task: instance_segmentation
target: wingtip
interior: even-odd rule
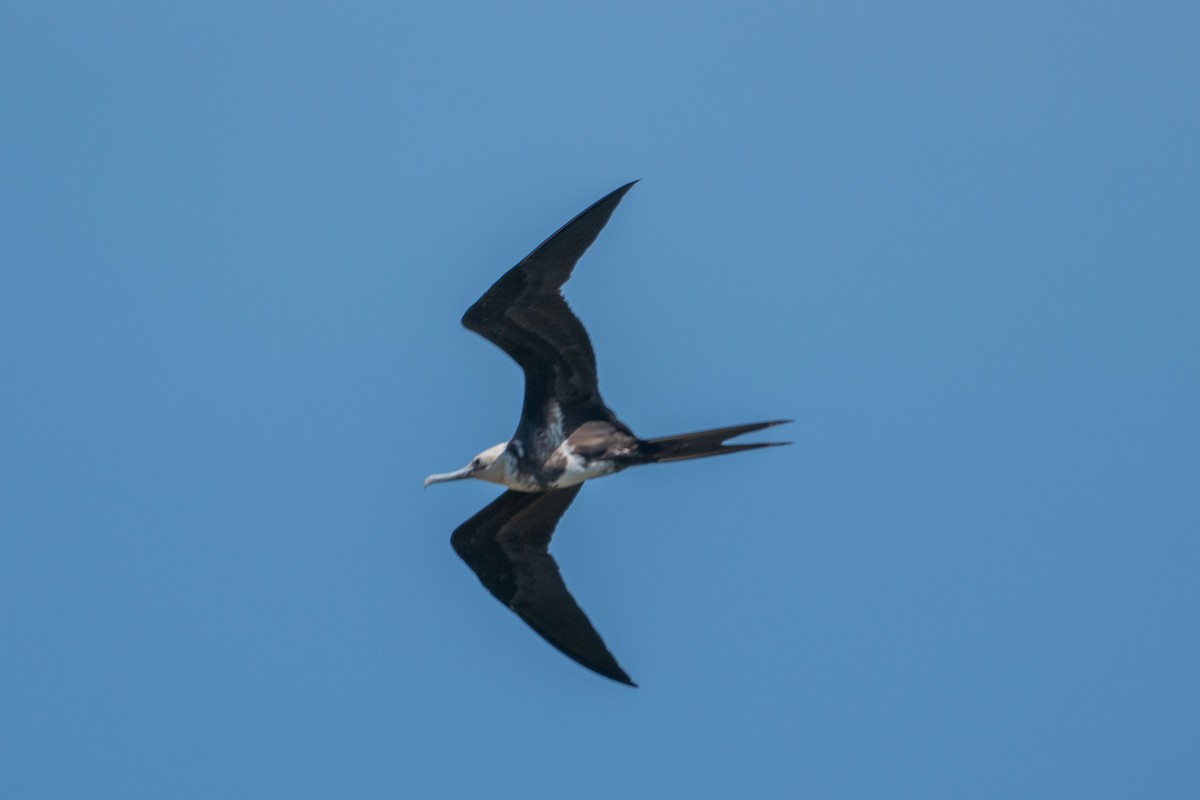
[[[610,653],[606,653],[608,657],[609,664],[586,663],[576,659],[579,663],[596,673],[617,683],[629,686],[633,688],[638,688],[638,686],[615,660]]]
[[[638,684],[634,682],[619,664],[608,654],[611,663],[600,665],[602,664],[587,663],[574,659],[579,663],[601,676],[609,679],[614,682],[634,688],[638,688]]]
[[[633,688],[639,688],[637,683],[633,681],[630,677],[623,672],[618,675],[609,675],[605,677],[609,677],[616,682]]]

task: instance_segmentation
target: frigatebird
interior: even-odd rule
[[[500,278],[466,311],[461,324],[497,345],[518,363],[526,378],[521,417],[512,438],[482,452],[458,471],[427,476],[425,484],[471,478],[502,484],[509,490],[453,531],[451,545],[489,591],[553,646],[586,668],[620,683],[636,686],[619,665],[567,589],[548,547],[556,526],[586,481],[639,465],[686,460],[786,444],[782,442],[725,444],[728,439],[790,421],[776,420],[651,439],[639,439],[600,398],[594,352],[584,327],[568,306],[561,291],[581,256],[593,243],[634,181],[611,192],[575,217]]]

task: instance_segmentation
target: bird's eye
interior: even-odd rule
[[[471,466],[471,470],[478,470],[481,465],[481,460],[477,458],[472,461]]]

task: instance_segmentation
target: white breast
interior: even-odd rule
[[[556,451],[556,455],[565,458],[566,469],[553,483],[554,488],[564,488],[578,484],[591,479],[612,474],[615,470],[615,463],[611,461],[599,460],[588,462],[571,451],[567,443],[563,442]]]

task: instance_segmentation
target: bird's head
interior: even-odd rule
[[[425,478],[424,483],[425,488],[435,483],[471,478],[503,484],[505,473],[505,462],[502,458],[508,443],[503,442],[480,453],[466,466],[453,472],[431,475]]]

